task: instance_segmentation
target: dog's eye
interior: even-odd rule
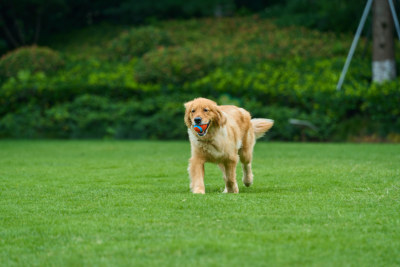
[[[190,112],[194,113],[196,111],[194,109]]]
[[[206,108],[204,108],[204,112],[208,112],[209,110]]]

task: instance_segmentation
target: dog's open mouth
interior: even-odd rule
[[[207,133],[208,127],[209,129],[210,122],[206,124],[195,124],[193,127],[196,132],[198,135],[199,136],[205,136]]]

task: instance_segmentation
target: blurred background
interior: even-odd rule
[[[399,51],[387,0],[375,0],[342,89],[337,91],[336,86],[366,1],[358,0],[218,0],[170,0],[148,1],[124,0],[0,0],[0,138],[47,138],[70,139],[74,138],[121,139],[187,139],[187,132],[183,120],[184,102],[199,96],[210,98],[221,104],[232,104],[247,108],[253,116],[275,119],[275,126],[265,139],[289,141],[347,141],[400,142],[400,80],[395,75],[383,82],[372,82],[372,61],[378,59],[376,49],[382,49],[385,59],[396,65],[395,52]],[[388,21],[374,24],[380,17]],[[400,3],[395,0],[396,9]]]

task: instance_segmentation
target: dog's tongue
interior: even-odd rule
[[[196,132],[200,132],[201,133],[206,130],[208,125],[206,124],[202,124],[204,125],[194,125],[194,129]]]

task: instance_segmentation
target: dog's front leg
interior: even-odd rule
[[[237,160],[230,160],[224,164],[225,175],[224,176],[226,186],[225,187],[224,193],[239,193],[239,191],[236,179],[236,170]]]
[[[190,187],[193,193],[196,193],[205,194],[204,177],[204,167],[205,161],[201,159],[197,158],[192,158],[190,159],[189,168],[189,173],[191,181]]]

